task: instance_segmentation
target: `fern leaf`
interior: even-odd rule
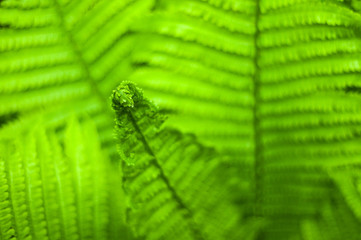
[[[123,163],[123,175],[124,187],[130,202],[128,220],[136,233],[149,239],[237,239],[239,215],[231,203],[231,199],[226,183],[222,183],[218,177],[220,169],[219,165],[222,160],[212,149],[201,146],[192,135],[184,135],[175,130],[160,127],[164,118],[158,111],[157,107],[143,97],[142,93],[133,83],[123,82],[112,94],[113,107],[116,113],[116,129],[119,143],[119,150]]]
[[[317,238],[317,231],[324,231],[321,226],[326,219],[313,220],[322,214],[320,206],[330,204],[334,186],[325,169],[347,165],[356,165],[360,163],[360,117],[359,77],[361,72],[359,53],[361,49],[359,39],[361,15],[350,1],[322,0],[208,1],[185,0],[181,1],[164,0],[156,3],[153,13],[137,20],[131,27],[135,36],[148,40],[132,52],[132,61],[136,68],[129,78],[140,85],[148,96],[172,115],[166,125],[194,133],[202,143],[213,146],[225,154],[231,155],[236,174],[234,182],[248,182],[249,188],[243,188],[239,195],[247,195],[248,190],[253,193],[245,202],[256,205],[256,214],[270,219],[269,224],[263,231],[264,236],[277,239]],[[353,222],[350,232],[350,239],[358,239],[357,222]],[[240,205],[241,211],[247,211],[248,204]],[[356,219],[347,218],[350,222]]]
[[[187,135],[161,128],[159,115],[153,107],[129,84],[116,94],[126,101],[115,105],[120,116],[119,131],[125,184],[133,206],[130,207],[130,221],[138,234],[150,238],[251,238],[260,233],[266,239],[358,239],[360,235],[359,194],[353,182],[355,178],[351,170],[338,174],[337,171],[346,167],[360,165],[360,4],[355,0],[154,0],[99,1],[99,0],[69,1],[31,0],[31,1],[6,0],[0,3],[0,122],[1,125],[16,118],[21,119],[0,130],[1,139],[12,139],[12,135],[30,127],[39,115],[45,117],[48,127],[64,126],[64,119],[73,113],[88,113],[98,127],[103,148],[109,155],[116,152],[112,143],[111,119],[113,116],[107,104],[107,97],[119,79],[131,79],[143,87],[146,94],[171,115],[165,126],[195,134],[200,143]],[[210,192],[210,202],[217,202],[214,196],[224,190],[227,197],[234,199],[237,194],[239,230],[218,229],[222,224],[213,225],[207,219],[219,219],[217,210],[204,213],[209,206],[187,200],[193,191],[188,185],[193,177],[214,178],[221,172],[218,165],[225,167],[222,180],[234,183],[234,194],[226,193],[225,189]],[[25,195],[14,206],[26,206],[23,212],[15,212],[3,218],[7,221],[0,231],[10,237],[18,225],[31,225],[30,219],[41,223],[49,210],[37,208],[39,202],[28,203],[29,193],[40,194],[37,185],[30,187],[24,183],[23,174],[33,179],[39,179],[37,170],[19,169],[18,177],[1,181],[5,183],[12,181],[19,193]],[[69,230],[86,237],[92,225],[87,209],[76,208],[75,213],[69,213],[69,221],[79,221]],[[16,165],[24,164],[19,159],[32,152],[37,145],[30,136],[28,145],[16,143],[18,158],[6,148]],[[74,146],[67,146],[65,153],[77,160],[73,169],[79,169],[86,159]],[[179,176],[168,173],[194,166],[206,167],[197,176],[188,175],[181,181],[174,180],[189,172],[181,171]],[[21,236],[45,236],[43,228],[24,228]],[[78,181],[71,190],[84,202],[91,194],[79,192],[84,186]],[[225,161],[203,144],[216,148],[223,156],[231,156]],[[57,237],[57,223],[49,224],[49,231]],[[215,165],[206,165],[203,155],[213,159],[208,161]],[[167,161],[170,154],[179,161]],[[150,219],[143,224],[140,221],[144,216]],[[76,179],[81,171],[73,171]],[[1,169],[8,169],[5,162]],[[85,148],[85,142],[78,147]],[[89,179],[89,175],[80,176]]]
[[[70,123],[65,135],[66,141],[60,144],[54,131],[38,127],[34,128],[24,136],[1,142],[0,175],[1,189],[0,198],[0,239],[115,239],[112,233],[118,231],[122,221],[122,215],[113,215],[117,208],[122,208],[122,202],[115,203],[111,200],[111,196],[116,196],[121,189],[120,181],[113,177],[117,172],[111,170],[109,163],[100,149],[100,145],[94,124],[88,122],[82,126],[74,120]],[[119,190],[113,195],[112,187]]]
[[[94,118],[108,118],[108,127],[98,126],[102,140],[105,145],[112,141],[111,131],[112,113],[107,103],[108,97],[111,91],[118,83],[118,78],[125,75],[128,71],[127,63],[125,57],[131,48],[129,39],[126,35],[133,20],[148,11],[153,6],[153,0],[130,0],[113,2],[88,0],[84,1],[62,1],[58,0],[30,1],[19,1],[7,0],[0,3],[0,26],[7,26],[0,29],[0,116],[16,113],[23,120],[33,121],[29,115],[40,115],[47,114],[46,120],[61,125],[69,115],[86,113]]]

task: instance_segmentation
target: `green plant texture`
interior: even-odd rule
[[[0,0],[0,240],[103,240],[361,240],[361,0],[42,0]]]

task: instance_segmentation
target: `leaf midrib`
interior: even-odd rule
[[[258,47],[257,46],[257,42],[259,35],[260,31],[258,26],[260,14],[260,0],[256,0],[255,23],[255,27],[256,31],[254,35],[254,46],[255,50],[254,63],[255,70],[254,77],[254,84],[253,91],[254,99],[253,116],[254,120],[253,121],[254,137],[253,142],[254,140],[254,185],[255,197],[254,201],[255,205],[255,216],[262,216],[261,212],[262,187],[261,189],[263,169],[261,146],[260,125],[260,120],[258,114],[259,110],[258,105],[260,101],[260,69],[258,63],[259,56],[260,56]]]
[[[152,156],[154,160],[153,161],[154,165],[159,169],[160,173],[160,177],[161,177],[172,194],[172,195],[181,208],[185,210],[185,217],[189,220],[188,224],[192,232],[195,239],[201,240],[205,240],[202,235],[197,225],[194,220],[194,218],[192,212],[183,201],[182,199],[170,182],[163,169],[156,155],[149,144],[149,141],[143,133],[143,132],[140,128],[133,114],[130,109],[127,112],[131,122],[133,125],[136,131],[140,134],[141,140],[144,146],[146,151]]]
[[[57,0],[53,0],[55,10],[58,17],[60,21],[59,22],[59,28],[61,32],[65,35],[68,40],[68,45],[73,52],[75,56],[78,63],[83,70],[85,74],[84,78],[84,82],[87,82],[89,85],[91,90],[99,101],[102,106],[104,112],[111,118],[113,117],[112,111],[108,105],[107,97],[104,96],[100,90],[95,80],[91,75],[90,68],[89,70],[89,65],[84,59],[82,55],[81,51],[78,46],[70,31],[66,29],[65,22],[65,18],[60,5],[59,4]]]

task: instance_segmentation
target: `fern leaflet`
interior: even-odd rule
[[[112,94],[113,107],[116,113],[116,128],[119,144],[119,149],[123,164],[123,178],[125,191],[130,200],[128,220],[131,225],[140,236],[144,236],[148,239],[239,239],[244,229],[239,227],[239,215],[236,208],[230,202],[231,196],[226,184],[221,182],[219,176],[221,158],[213,149],[202,147],[192,135],[185,135],[175,130],[161,127],[164,118],[158,111],[157,107],[143,97],[142,93],[133,83],[123,82]],[[253,226],[261,225],[261,221],[253,221]]]
[[[54,130],[47,130],[42,127],[36,127],[32,129],[23,137],[19,137],[0,142],[0,229],[0,239],[53,239],[71,240],[78,239],[116,239],[123,235],[121,227],[123,215],[119,213],[123,207],[121,192],[121,184],[117,171],[112,170],[107,160],[103,158],[97,134],[93,123],[87,122],[81,126],[73,119],[68,125],[65,135],[66,140],[63,144],[59,142]]]

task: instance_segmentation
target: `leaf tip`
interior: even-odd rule
[[[111,97],[112,101],[112,106],[114,110],[119,110],[123,108],[133,108],[136,102],[140,101],[143,97],[142,91],[133,83],[129,81],[123,81],[115,90],[114,89]]]

